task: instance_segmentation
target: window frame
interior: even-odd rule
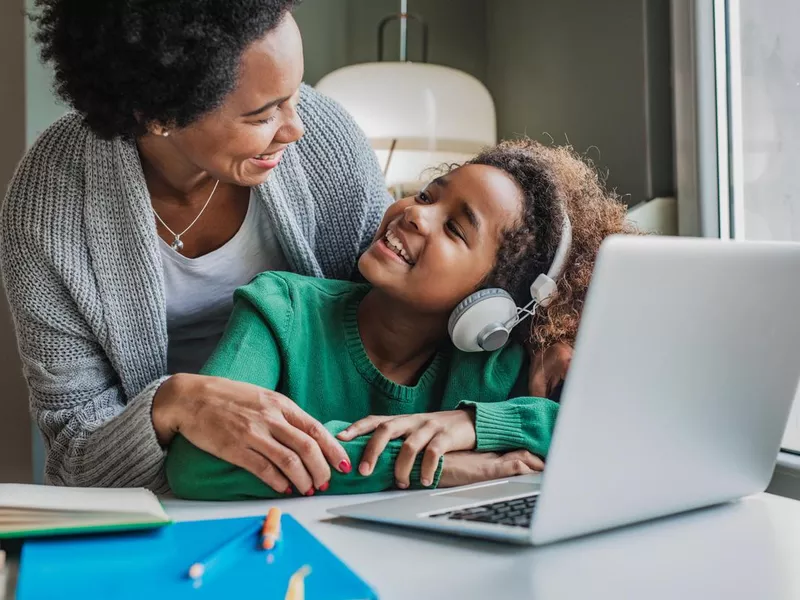
[[[671,8],[676,181],[680,235],[736,240],[745,240],[743,100],[742,50],[739,35],[741,21],[740,0],[672,0]],[[779,463],[785,469],[800,470],[800,448],[787,448],[782,445]]]

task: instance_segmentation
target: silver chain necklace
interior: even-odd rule
[[[181,252],[184,246],[184,242],[180,238],[192,228],[202,215],[208,206],[219,184],[219,180],[217,180],[205,204],[199,213],[195,218],[182,232],[178,233],[174,232],[164,221],[157,212],[154,207],[151,206],[153,212],[158,221],[166,228],[168,232],[174,236],[174,238],[170,246],[175,252]]]

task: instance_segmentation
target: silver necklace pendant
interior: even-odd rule
[[[220,182],[221,181],[217,180],[212,191],[203,207],[193,221],[181,232],[177,233],[170,228],[159,215],[155,208],[151,206],[151,208],[157,220],[168,232],[175,237],[170,245],[170,248],[175,251],[180,253],[184,247],[184,243],[180,238],[192,228],[206,210]]]

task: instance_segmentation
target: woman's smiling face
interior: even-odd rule
[[[241,58],[237,85],[220,106],[205,115],[187,127],[173,130],[165,141],[171,144],[174,153],[198,170],[207,171],[213,178],[247,187],[263,183],[278,164],[286,147],[301,138],[305,130],[297,110],[304,67],[301,36],[294,19],[288,12],[281,22],[272,30],[246,48]]]
[[[503,233],[513,227],[520,217],[523,198],[522,191],[511,177],[501,169],[482,165],[466,165],[432,181],[419,195],[395,202],[387,211],[373,243],[361,257],[358,265],[361,273],[373,286],[423,312],[445,314],[476,289],[493,268]]]

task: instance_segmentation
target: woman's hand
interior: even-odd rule
[[[517,450],[505,454],[489,453],[471,451],[447,453],[444,457],[443,467],[438,487],[454,487],[542,471],[545,463],[537,456],[525,450]]]
[[[252,385],[221,378],[197,375],[175,374],[161,386],[153,400],[152,421],[160,443],[166,446],[178,431],[198,448],[249,471],[279,493],[291,493],[291,485],[306,495],[312,495],[315,489],[326,490],[331,476],[330,464],[341,472],[349,472],[351,468],[347,454],[330,432],[293,402],[281,394]]]
[[[529,395],[533,397],[548,398],[558,384],[562,382],[566,377],[573,354],[573,348],[565,343],[556,343],[545,350],[533,353],[530,363],[529,376]]]
[[[369,433],[373,434],[363,453],[358,472],[364,476],[370,475],[378,458],[391,440],[403,437],[405,441],[395,461],[395,476],[397,487],[404,489],[410,486],[410,474],[418,454],[424,450],[421,471],[421,483],[428,487],[433,481],[440,457],[449,452],[474,449],[476,442],[476,435],[473,411],[465,410],[450,411],[394,416],[369,416],[354,423],[336,436],[341,440],[347,441]]]

